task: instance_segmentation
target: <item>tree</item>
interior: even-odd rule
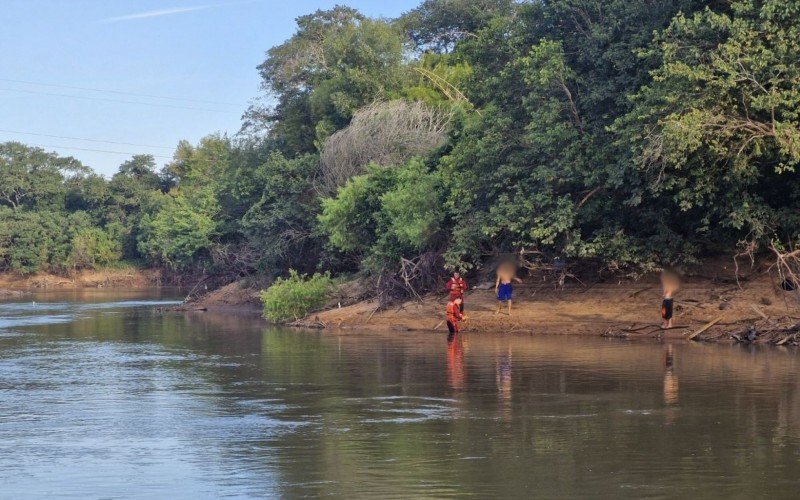
[[[660,59],[660,65],[653,73],[653,82],[638,93],[636,109],[618,123],[636,154],[636,165],[641,171],[653,196],[672,204],[682,220],[695,221],[687,230],[713,239],[732,240],[745,237],[752,242],[766,242],[779,230],[791,238],[800,230],[794,208],[800,196],[800,185],[796,173],[800,158],[800,43],[800,2],[771,0],[757,1],[744,0],[732,3],[730,11],[717,12],[707,9],[690,16],[678,15],[644,55]]]
[[[103,224],[114,227],[114,233],[121,243],[123,250],[123,255],[129,258],[138,258],[137,239],[140,228],[140,223],[144,214],[154,212],[160,204],[160,194],[162,182],[156,171],[155,159],[150,155],[136,155],[121,165],[110,181],[108,188],[110,193],[103,219]]]
[[[286,42],[269,50],[266,59],[258,68],[262,77],[262,86],[277,102],[273,108],[255,107],[248,114],[251,124],[270,123],[270,133],[277,142],[281,150],[289,156],[313,152],[331,134],[347,125],[356,110],[380,97],[385,97],[400,88],[402,79],[403,43],[401,34],[387,22],[367,18],[351,8],[340,6],[298,18],[298,32]]]
[[[446,109],[438,109],[418,101],[395,100],[387,102],[376,102],[357,111],[348,127],[334,134],[326,140],[321,154],[322,172],[322,188],[328,192],[333,192],[350,178],[364,172],[370,163],[386,166],[402,165],[415,156],[425,155],[444,145],[449,130],[452,113]]]
[[[64,183],[65,175],[86,172],[87,168],[73,158],[60,157],[54,153],[48,153],[39,148],[29,147],[17,142],[0,143],[0,202],[16,210],[23,206],[48,205],[58,209],[63,208],[65,192]]]
[[[316,218],[320,208],[320,201],[313,184],[319,168],[319,161],[317,155],[305,155],[288,161],[281,153],[273,152],[267,160],[257,169],[256,176],[260,184],[260,197],[242,217],[243,232],[249,244],[259,256],[258,268],[270,274],[284,272],[291,268],[307,271],[314,271],[320,255],[321,245],[315,230]]]
[[[404,165],[393,168],[371,165],[367,173],[352,178],[338,190],[336,197],[322,199],[323,208],[319,218],[320,228],[327,236],[330,245],[340,251],[358,256],[363,270],[376,272],[385,267],[392,269],[399,265],[401,257],[414,258],[432,247],[437,240],[446,215],[444,205],[445,193],[440,174],[429,171],[428,166],[416,157]]]
[[[88,227],[77,232],[72,239],[72,248],[69,260],[73,268],[84,268],[93,269],[97,267],[112,264],[120,260],[122,254],[122,245],[106,232],[99,228],[95,227]]]
[[[137,249],[154,263],[163,265],[173,270],[186,270],[198,263],[202,252],[206,252],[211,248],[217,227],[212,214],[194,204],[182,194],[173,196],[165,195],[165,204],[153,215],[143,215]]]
[[[511,16],[515,10],[515,0],[425,0],[419,6],[403,15],[398,22],[418,50],[432,50],[438,52],[447,52],[453,49],[456,43],[467,37],[475,37],[477,32],[493,20],[499,17]]]

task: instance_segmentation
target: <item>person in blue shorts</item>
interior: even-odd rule
[[[511,314],[513,290],[512,282],[515,281],[522,284],[522,280],[516,277],[516,267],[512,264],[507,264],[498,267],[496,284],[495,288],[498,300],[498,307],[494,314],[498,314],[501,310],[503,302],[507,302],[508,313],[509,317]]]

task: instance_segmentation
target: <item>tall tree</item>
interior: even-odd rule
[[[247,114],[251,125],[267,124],[275,141],[283,152],[290,156],[315,151],[325,138],[337,130],[346,126],[354,112],[362,106],[398,90],[402,80],[403,40],[399,31],[383,20],[373,20],[348,7],[338,6],[332,9],[297,18],[298,31],[286,42],[269,50],[266,59],[258,68],[262,77],[262,88],[277,101],[274,107],[255,107]]]

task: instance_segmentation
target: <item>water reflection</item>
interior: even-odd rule
[[[447,353],[447,373],[449,386],[454,390],[460,390],[464,389],[466,374],[464,363],[464,343],[462,333],[449,333],[447,339],[448,346]]]
[[[496,380],[498,391],[500,406],[499,404],[501,417],[505,420],[510,420],[512,416],[512,353],[510,345],[506,352],[498,355],[496,366]]]
[[[33,313],[21,305],[0,304],[0,319],[35,316],[36,320],[0,330],[0,496],[100,496],[189,497],[249,496],[430,497],[574,497],[790,497],[796,494],[800,472],[800,370],[794,350],[752,350],[713,345],[631,343],[583,338],[459,334],[448,338],[419,333],[345,334],[268,329],[256,318],[202,314],[162,314],[151,305],[132,304],[147,297],[124,297],[91,309],[60,296]]]
[[[674,371],[674,352],[672,344],[669,344],[665,352],[664,390],[663,391],[665,404],[670,405],[676,404],[678,401],[678,379]]]

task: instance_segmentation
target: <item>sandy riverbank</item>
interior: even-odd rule
[[[163,274],[158,270],[126,267],[117,269],[81,270],[65,276],[43,273],[26,276],[10,273],[0,273],[0,296],[12,296],[32,290],[49,289],[108,288],[139,288],[163,285]]]
[[[738,280],[732,261],[707,262],[687,274],[675,299],[675,328],[665,331],[660,328],[661,291],[657,275],[648,275],[637,280],[581,276],[581,282],[570,280],[562,288],[535,275],[524,277],[526,282],[515,287],[514,305],[511,317],[504,312],[495,315],[496,301],[493,283],[479,283],[467,294],[465,331],[516,334],[592,335],[632,339],[661,338],[687,338],[697,333],[693,340],[723,342],[755,336],[753,343],[780,343],[784,345],[797,345],[800,341],[800,304],[797,293],[781,290],[778,276],[765,264],[739,270]],[[444,291],[379,310],[375,301],[360,301],[353,303],[342,297],[343,306],[316,312],[292,326],[345,330],[386,331],[446,331],[444,316],[447,295]],[[179,309],[257,315],[261,309],[258,289],[234,283],[211,292]]]
[[[795,346],[800,340],[800,305],[796,294],[783,291],[779,286],[777,276],[764,269],[741,273],[737,284],[732,265],[713,268],[704,269],[686,278],[676,298],[674,329],[665,331],[660,328],[661,291],[656,275],[633,280],[571,282],[560,288],[531,276],[523,285],[515,286],[515,299],[511,317],[504,312],[495,315],[496,302],[493,284],[486,283],[469,292],[466,299],[465,331],[527,334],[563,334],[596,335],[624,338],[686,338],[706,327],[694,340],[734,342],[736,337],[745,340],[752,327],[756,331],[755,343],[780,343]],[[385,310],[376,310],[377,303],[367,301],[316,313],[296,324],[303,326],[330,328],[408,331],[418,330],[445,331],[444,314],[447,296],[443,293],[425,297],[422,301],[408,301]]]

